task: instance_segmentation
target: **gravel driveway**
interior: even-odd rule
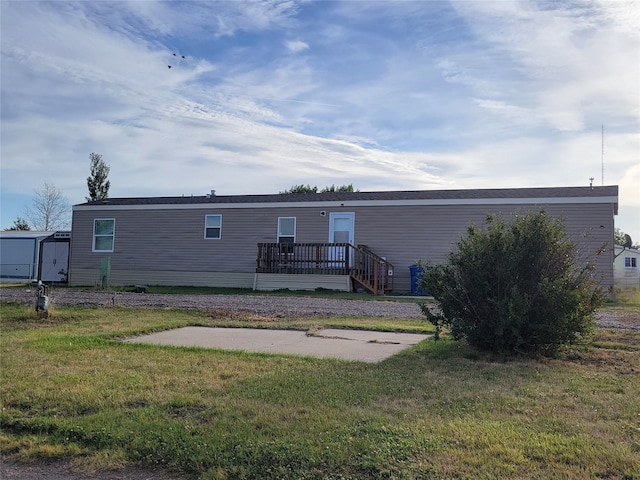
[[[131,307],[182,308],[231,311],[285,317],[314,316],[326,317],[345,316],[355,316],[397,318],[424,318],[418,305],[414,303],[394,301],[392,297],[388,300],[358,300],[292,296],[260,295],[200,295],[156,294],[91,290],[81,291],[75,290],[59,289],[51,291],[50,300],[53,305],[120,306]],[[640,330],[640,313],[609,310],[596,312],[596,325],[606,328],[621,328]],[[0,292],[0,300],[34,304],[34,292],[24,289],[2,288]]]
[[[83,291],[61,289],[52,291],[49,301],[54,305],[117,306],[135,307],[178,308],[234,311],[265,315],[275,315],[283,317],[316,316],[324,316],[328,317],[341,316],[393,317],[400,318],[424,318],[417,304],[404,302],[333,299],[313,297],[262,295],[191,295],[135,293],[127,292]],[[32,304],[35,298],[33,292],[19,289],[0,289],[0,300],[5,301],[14,301]]]

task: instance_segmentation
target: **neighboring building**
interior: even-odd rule
[[[366,192],[334,192],[302,194],[128,198],[111,198],[74,206],[69,275],[71,285],[197,285],[272,289],[279,288],[302,289],[326,288],[349,290],[353,282],[364,285],[376,293],[407,293],[411,291],[409,266],[420,260],[442,262],[471,223],[483,225],[487,214],[500,213],[509,216],[520,211],[544,209],[550,215],[563,218],[568,236],[577,243],[585,261],[604,245],[610,245],[595,262],[603,286],[611,287],[613,283],[613,244],[614,217],[618,207],[618,186],[544,188]]]
[[[66,281],[66,274],[68,270],[68,264],[71,232],[5,231],[0,231],[0,277],[4,279],[24,281],[41,280],[47,282],[57,282]]]
[[[615,247],[614,274],[614,284],[616,287],[627,288],[629,287],[640,288],[640,250],[629,248],[625,248],[617,244]]]

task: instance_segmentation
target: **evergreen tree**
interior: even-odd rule
[[[87,184],[89,192],[89,197],[85,197],[87,201],[95,201],[108,198],[108,194],[110,186],[110,182],[107,178],[111,168],[106,164],[102,158],[102,155],[93,152],[89,155],[90,163],[90,175],[87,179]]]
[[[13,224],[8,230],[11,231],[30,231],[31,229],[27,221],[21,217],[17,217]]]

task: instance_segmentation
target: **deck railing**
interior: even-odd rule
[[[351,277],[377,295],[387,293],[393,290],[393,265],[385,259],[371,251],[366,245],[359,245],[353,248],[354,264],[351,270]]]
[[[257,266],[257,273],[321,274],[348,275],[351,262],[351,245],[347,243],[259,243],[258,247]]]
[[[392,290],[393,266],[388,262],[365,246],[354,246],[348,243],[258,243],[256,273],[316,274],[335,275],[349,275],[358,282],[376,294],[383,294]]]

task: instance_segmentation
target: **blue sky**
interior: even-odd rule
[[[213,188],[220,194],[276,193],[298,183],[320,186],[350,184],[363,191],[386,190],[567,186],[608,184],[620,185],[620,212],[615,224],[640,242],[640,11],[638,1],[524,1],[318,2],[296,1],[234,2],[142,1],[42,2],[1,0],[1,227],[9,227],[33,200],[34,190],[47,181],[62,190],[71,205],[85,201],[90,152],[98,152],[110,166],[111,197],[206,194]]]

